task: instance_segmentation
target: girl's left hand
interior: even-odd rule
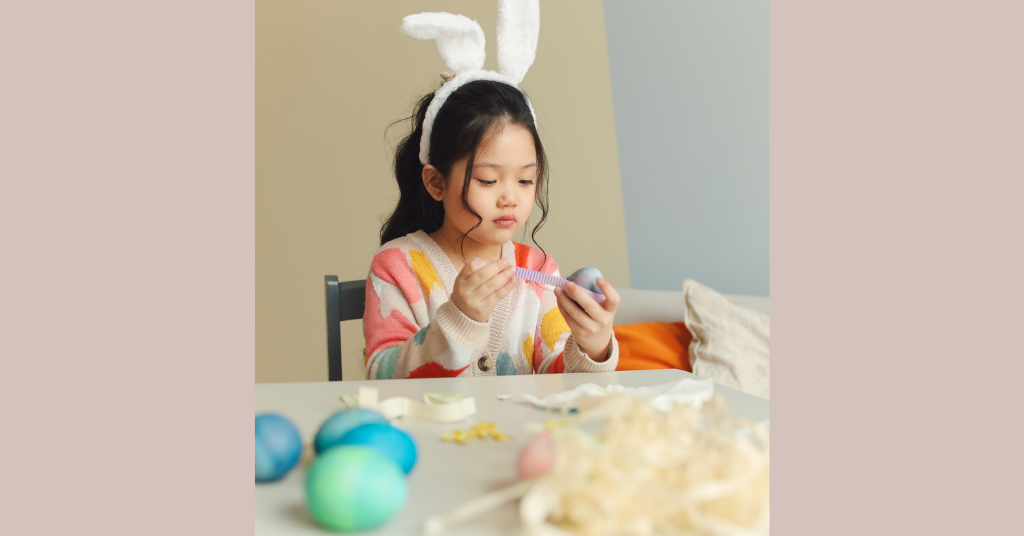
[[[593,360],[600,362],[605,360],[611,340],[614,315],[621,299],[610,283],[603,278],[599,278],[596,283],[606,298],[603,304],[599,304],[576,284],[572,282],[567,283],[564,290],[556,288],[554,291],[560,312],[570,328],[578,347]]]

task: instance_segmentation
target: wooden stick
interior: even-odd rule
[[[450,526],[461,521],[474,517],[508,502],[522,497],[533,483],[532,481],[522,481],[512,486],[487,494],[465,503],[443,516],[435,516],[428,518],[424,524],[424,533],[430,536],[439,534]]]

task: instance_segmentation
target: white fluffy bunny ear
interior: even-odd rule
[[[478,23],[464,16],[441,12],[443,13],[421,13],[404,17],[400,30],[405,34],[416,39],[427,40],[434,40],[439,52],[448,68],[456,74],[464,72],[483,70],[485,56],[485,35]]]
[[[497,26],[497,57],[500,73],[514,80],[516,84],[520,83],[535,59],[539,33],[540,18],[539,9],[539,0],[499,0]]]

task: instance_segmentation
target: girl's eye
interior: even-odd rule
[[[520,180],[519,183],[525,186],[531,186],[534,184],[534,180]]]
[[[497,181],[490,181],[478,179],[476,179],[481,185],[486,186],[490,186],[496,184]]]

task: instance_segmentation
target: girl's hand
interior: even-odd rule
[[[482,260],[474,260],[466,264],[455,280],[451,299],[463,314],[476,321],[483,323],[488,321],[491,312],[497,303],[508,295],[515,287],[513,275],[516,269],[510,261],[499,259],[494,261]]]
[[[611,341],[614,314],[620,302],[620,297],[612,286],[603,278],[599,278],[596,283],[606,298],[603,304],[599,304],[576,284],[571,282],[567,283],[564,290],[558,288],[554,290],[560,311],[569,326],[579,348],[593,360],[599,362],[604,361]],[[570,297],[577,302],[573,303]]]

